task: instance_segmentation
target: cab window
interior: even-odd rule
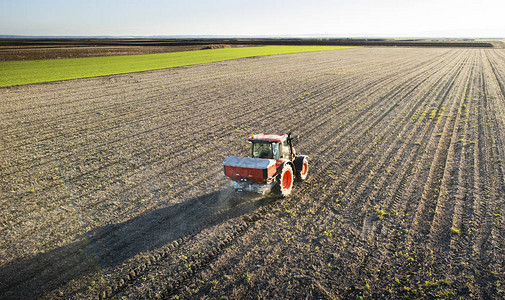
[[[281,157],[286,158],[290,158],[290,155],[289,146],[287,142],[288,141],[284,141],[281,146]]]
[[[279,150],[279,144],[277,143],[272,143],[273,158],[277,160],[278,160],[280,155]]]
[[[251,156],[254,158],[265,158],[272,159],[273,157],[272,145],[269,143],[262,143],[254,142],[252,145]]]

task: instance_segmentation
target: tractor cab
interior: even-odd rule
[[[294,153],[294,149],[288,142],[288,135],[286,134],[279,135],[273,134],[259,134],[255,135],[251,135],[248,140],[251,144],[251,151],[250,155],[252,158],[275,159],[273,160],[287,159],[291,160]]]

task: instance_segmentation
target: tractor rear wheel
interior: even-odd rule
[[[292,191],[294,178],[293,169],[290,164],[285,164],[281,172],[278,177],[278,184],[276,190],[275,190],[277,194],[278,194],[282,197],[286,197],[290,195],[291,191]]]
[[[296,172],[296,179],[300,181],[304,181],[307,178],[309,169],[309,165],[307,157],[303,156],[305,157],[299,157],[296,162],[295,160]],[[298,161],[299,159],[302,161]]]

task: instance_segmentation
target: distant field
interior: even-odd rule
[[[138,55],[95,57],[64,59],[34,60],[28,61],[12,61],[0,62],[0,86],[7,86],[46,82],[126,73],[144,71],[191,65],[228,60],[249,57],[293,53],[341,49],[353,47],[333,46],[266,46],[264,47],[251,47],[216,49],[158,54]]]

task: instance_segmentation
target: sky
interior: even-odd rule
[[[61,36],[146,36],[208,35],[229,36],[294,36],[359,37],[484,37],[505,38],[505,2],[501,0],[335,0],[247,0],[110,0],[0,0],[0,35]]]

